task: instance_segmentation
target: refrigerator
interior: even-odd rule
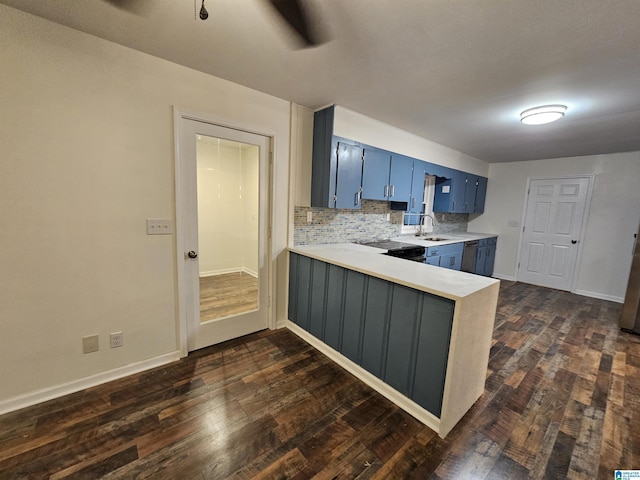
[[[636,232],[631,269],[619,325],[622,331],[631,333],[640,334],[640,243],[638,240],[638,234]]]

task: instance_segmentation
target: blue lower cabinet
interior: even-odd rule
[[[391,284],[393,292],[392,297],[392,306],[389,318],[390,325],[387,345],[386,362],[384,381],[398,391],[409,397],[411,392],[413,375],[415,364],[414,351],[415,353],[416,326],[421,295],[415,290],[401,285]]]
[[[464,243],[456,243],[454,244],[450,244],[432,247],[428,247],[426,251],[426,256],[425,263],[446,268],[457,270],[461,270],[462,258],[464,247]]]
[[[346,277],[344,310],[343,313],[343,321],[342,340],[340,352],[345,356],[357,364],[361,364],[361,339],[364,331],[363,326],[364,317],[363,304],[363,300],[365,296],[366,290],[365,291],[367,277],[365,275],[355,271],[347,270]]]
[[[368,281],[366,300],[364,307],[365,311],[365,319],[362,343],[362,359],[360,365],[368,371],[379,378],[383,379],[384,356],[380,354],[385,350],[385,344],[388,333],[388,321],[390,302],[390,290],[388,286],[388,282],[369,276]]]
[[[440,258],[442,258],[438,255],[432,255],[425,258],[425,263],[431,265],[436,266],[440,266]]]
[[[454,243],[456,244],[451,244],[440,247],[440,253],[441,257],[440,266],[446,268],[457,270],[461,270],[462,257],[464,249],[464,243]]]
[[[326,299],[326,290],[325,286],[329,264],[314,261],[312,264],[310,292],[309,325],[309,333],[320,339],[324,338],[325,318],[325,309],[327,304]]]
[[[342,314],[344,307],[344,296],[346,281],[346,269],[333,265],[328,265],[328,276],[326,284],[326,294],[325,298],[326,304],[324,309],[325,313],[325,321],[324,338],[319,338],[335,350],[340,351],[341,347],[343,323],[342,322]]]
[[[412,399],[439,418],[442,407],[442,394],[444,387],[450,342],[454,306],[453,302],[433,295],[425,295],[422,297],[421,314],[418,325],[419,329],[417,336],[417,352],[415,362],[415,371],[413,384]]]
[[[313,260],[307,257],[302,256],[298,256],[297,265],[297,272],[298,278],[295,284],[297,291],[294,312],[295,323],[305,330],[309,331],[309,321],[310,313],[309,309],[310,305],[309,303],[311,290],[311,268]]]
[[[492,238],[480,239],[478,242],[478,246],[476,254],[476,259],[474,273],[486,276],[492,276],[494,267],[495,256],[497,240],[497,237],[490,237]]]
[[[289,319],[392,387],[435,415],[440,417],[453,317],[454,301],[297,254],[290,253],[289,301]]]

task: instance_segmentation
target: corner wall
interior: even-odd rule
[[[175,221],[173,119],[173,106],[224,120],[227,125],[234,125],[275,137],[274,160],[272,267],[283,257],[287,242],[290,102],[141,53],[19,11],[0,4],[0,106],[0,258],[0,386],[0,410],[45,398],[52,392],[63,393],[87,381],[96,382],[123,369],[159,358],[175,358],[178,351],[176,248],[174,235],[146,236],[145,218],[169,218]],[[94,334],[100,335],[100,351],[82,355],[81,337]],[[124,347],[108,349],[109,332],[124,331]],[[278,285],[286,284],[286,272],[278,272]],[[276,298],[276,305],[286,305],[286,299]]]
[[[640,215],[640,151],[613,154],[506,163],[490,164],[488,190],[484,214],[470,219],[468,230],[494,232],[499,235],[494,273],[500,277],[513,279],[517,278],[518,250],[522,226],[527,179],[585,175],[595,175],[592,197],[574,292],[619,302],[624,298],[631,262],[633,243],[633,234],[637,232]]]

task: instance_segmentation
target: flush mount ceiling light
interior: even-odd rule
[[[545,106],[535,107],[524,111],[520,114],[521,122],[530,125],[537,125],[549,123],[559,119],[563,117],[567,108],[565,105],[547,105]]]

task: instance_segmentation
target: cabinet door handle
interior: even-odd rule
[[[384,187],[384,197],[387,198],[388,198],[389,194],[389,187],[390,186],[386,185]]]
[[[395,193],[395,185],[391,185],[391,190],[390,197],[394,197]]]
[[[411,202],[412,202],[411,204],[411,208],[415,208],[416,200],[416,198],[414,197],[412,197]]]

